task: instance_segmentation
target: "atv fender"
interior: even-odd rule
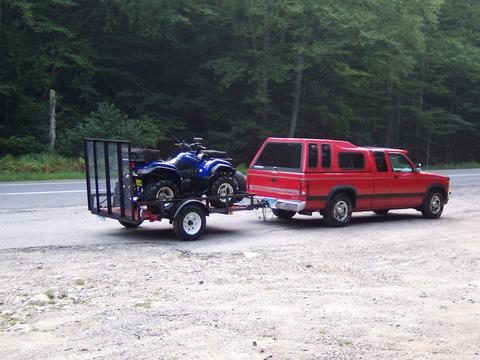
[[[161,164],[157,166],[145,168],[138,171],[138,174],[145,178],[157,177],[169,179],[177,183],[180,187],[181,183],[181,178],[177,171],[172,167]]]

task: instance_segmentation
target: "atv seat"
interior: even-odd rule
[[[131,160],[136,161],[143,161],[147,162],[154,161],[158,161],[162,160],[160,150],[155,149],[133,148],[131,150]]]

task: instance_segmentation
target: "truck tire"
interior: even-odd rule
[[[352,214],[352,201],[350,197],[344,194],[339,194],[335,196],[330,200],[323,214],[325,221],[326,225],[330,227],[342,227],[347,225],[350,223]]]
[[[143,197],[147,201],[166,201],[175,199],[179,197],[180,192],[176,184],[170,180],[162,179],[163,180],[151,181],[145,186]],[[174,203],[169,203],[165,203],[165,208],[171,207]]]
[[[381,210],[374,210],[373,212],[377,215],[384,216],[388,214],[389,210],[390,209],[385,209]]]
[[[232,177],[228,176],[221,176],[213,182],[209,195],[210,196],[221,196],[232,195],[238,192],[238,186],[236,181]],[[211,201],[211,204],[216,208],[222,208],[226,207],[227,201],[226,199],[216,199]],[[229,202],[229,206],[233,205],[236,199],[231,199]]]
[[[189,205],[180,210],[180,211],[175,218],[173,224],[174,231],[177,237],[181,240],[190,241],[197,240],[201,236],[205,229],[206,223],[206,218],[204,210],[197,206],[193,205]]]
[[[281,219],[286,220],[290,219],[297,213],[294,211],[292,211],[280,209],[272,209],[273,214],[277,217]]]
[[[443,211],[444,205],[444,196],[442,190],[432,190],[425,199],[422,205],[421,211],[424,218],[431,219],[436,219],[440,217]]]
[[[136,222],[138,223],[132,222],[128,222],[120,220],[118,220],[120,224],[126,228],[135,228],[139,227],[142,223],[144,221]]]

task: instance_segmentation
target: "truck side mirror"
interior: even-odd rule
[[[416,165],[415,172],[421,172],[422,163],[421,165],[421,163],[417,163]]]

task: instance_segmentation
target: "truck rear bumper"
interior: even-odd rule
[[[306,201],[296,200],[288,200],[278,199],[266,197],[256,196],[255,199],[259,202],[263,202],[267,203],[270,208],[298,212],[304,210],[306,207]]]

